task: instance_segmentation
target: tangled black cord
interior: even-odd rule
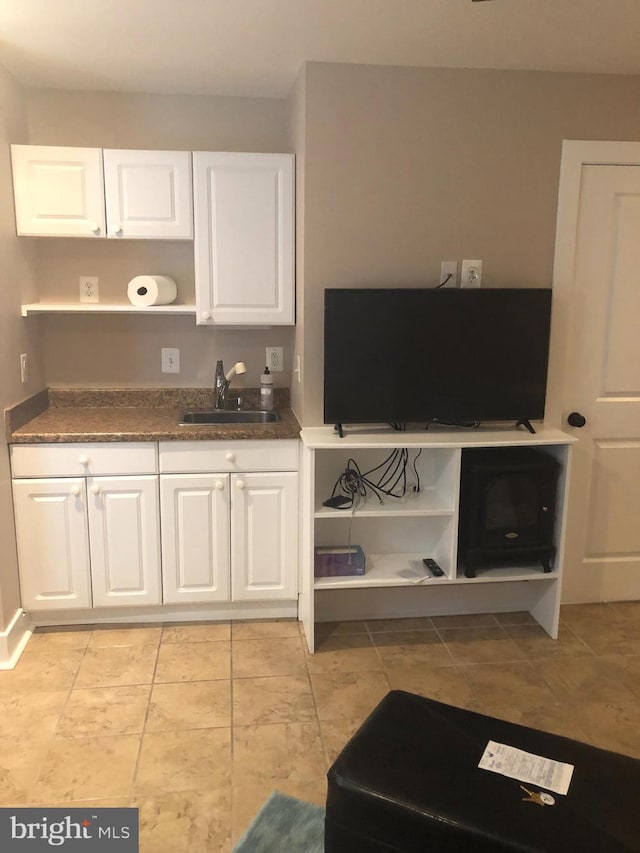
[[[338,478],[334,486],[331,497],[340,492],[351,500],[350,507],[355,508],[362,498],[366,497],[369,491],[375,494],[381,504],[383,501],[383,496],[400,499],[405,496],[407,489],[407,466],[409,459],[409,452],[407,448],[396,448],[391,454],[378,465],[362,473],[354,459],[350,458],[345,469]],[[413,459],[412,466],[416,479],[415,492],[420,491],[420,481],[416,466],[416,462],[422,451],[420,448]],[[376,481],[370,478],[375,472],[380,472]]]

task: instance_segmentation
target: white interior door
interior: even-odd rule
[[[603,157],[588,157],[587,143],[573,143],[584,147],[578,159],[566,169],[561,187],[554,289],[557,309],[566,339],[564,353],[556,351],[556,371],[563,375],[562,408],[563,427],[579,439],[573,457],[569,497],[563,601],[596,601],[640,598],[640,416],[640,288],[637,283],[640,269],[640,145],[635,146],[635,155],[623,144],[630,157],[617,165],[602,163]],[[584,426],[571,425],[571,412],[585,419]],[[615,143],[608,162],[616,163]],[[626,164],[635,158],[637,165]]]

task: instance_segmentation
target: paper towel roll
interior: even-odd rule
[[[127,294],[131,303],[136,306],[143,307],[157,305],[163,305],[171,303],[176,299],[177,289],[175,281],[168,276],[156,275],[140,275],[135,277],[129,282]]]

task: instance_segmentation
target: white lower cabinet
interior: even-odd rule
[[[159,537],[158,476],[139,477],[101,477],[88,479],[88,520],[91,561],[93,606],[148,605],[161,603],[161,570]]]
[[[152,443],[96,443],[69,445],[26,445],[11,447],[15,518],[23,609],[28,611],[135,605],[156,605],[161,603],[161,575],[157,456],[157,446]],[[73,476],[80,471],[85,476]]]
[[[13,485],[15,520],[21,584],[22,605],[25,610],[47,610],[91,607],[90,559],[87,521],[86,486],[84,478],[15,479]]]
[[[257,472],[231,475],[232,508],[231,523],[233,549],[232,572],[232,597],[233,601],[244,600],[294,599],[297,592],[298,512],[297,514],[298,473],[273,473]]]
[[[162,528],[163,578],[163,599],[165,603],[229,601],[230,570],[229,475],[189,474],[185,475],[161,475],[160,481]]]
[[[15,518],[23,609],[27,611],[41,611],[226,602],[295,602],[298,588],[298,441],[243,441],[228,445],[221,442],[161,442],[158,465],[158,444],[150,442],[41,445],[13,445],[11,451]]]
[[[229,445],[219,442],[185,442],[161,443],[159,451],[163,566],[163,598],[165,603],[276,601],[294,600],[297,596],[298,556],[298,441],[248,441]]]
[[[166,603],[190,603],[211,601],[286,600],[295,598],[297,593],[297,574],[298,476],[296,472],[250,472],[241,474],[190,474],[161,476],[161,501],[163,568],[163,598]]]

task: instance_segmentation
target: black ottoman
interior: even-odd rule
[[[325,853],[452,853],[512,851],[523,853],[619,853],[640,850],[640,761],[575,741],[460,709],[402,691],[390,691],[340,753],[329,771],[325,827]],[[538,792],[541,788],[477,767],[489,740],[575,766],[567,795],[553,793],[554,805],[525,802],[521,784]]]

